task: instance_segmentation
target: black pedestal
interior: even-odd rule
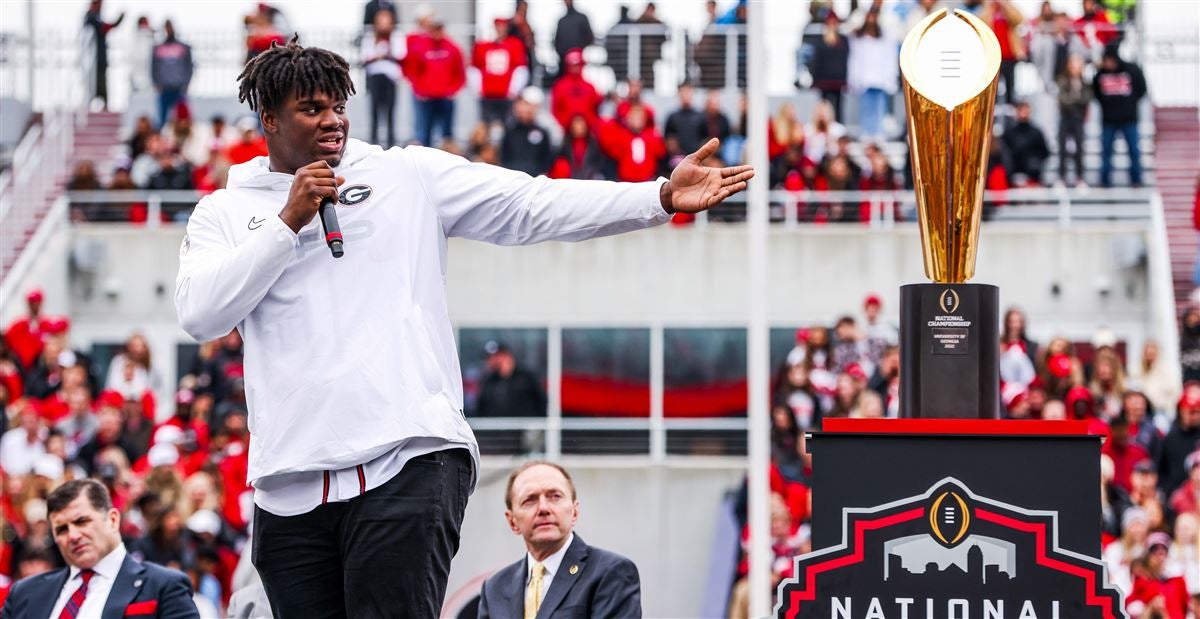
[[[1109,584],[1100,558],[1100,436],[1087,435],[1085,422],[940,419],[825,419],[822,432],[813,435],[809,446],[813,459],[812,498],[812,552],[794,560],[794,573],[778,586],[775,616],[781,619],[812,619],[884,617],[943,618],[1029,617],[1065,619],[1118,619],[1126,616],[1120,592]]]
[[[996,286],[981,284],[909,284],[901,287],[900,330],[901,373],[900,380],[900,416],[914,418],[959,418],[994,419],[999,417],[998,327],[999,323],[998,290]]]

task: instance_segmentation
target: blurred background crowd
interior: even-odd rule
[[[355,65],[363,70],[371,142],[385,146],[419,144],[440,148],[472,159],[549,177],[644,181],[668,174],[678,161],[712,136],[724,142],[714,160],[730,165],[742,162],[746,130],[745,94],[729,97],[730,78],[744,86],[744,34],[728,37],[719,27],[745,23],[744,1],[720,12],[714,0],[705,3],[712,27],[693,44],[694,64],[672,100],[645,96],[655,88],[653,65],[662,55],[666,27],[651,1],[634,17],[627,8],[605,41],[604,63],[613,72],[609,89],[593,82],[585,49],[598,41],[586,16],[568,1],[553,36],[557,67],[538,64],[526,1],[517,1],[512,15],[494,19],[489,36],[455,41],[431,4],[416,7],[414,24],[399,24],[392,3],[367,3]],[[988,164],[988,190],[1052,185],[1085,186],[1085,122],[1098,111],[1102,128],[1098,184],[1112,187],[1117,138],[1126,144],[1127,185],[1142,186],[1138,104],[1148,91],[1140,68],[1120,56],[1121,37],[1136,14],[1133,0],[1085,0],[1072,12],[1056,11],[1048,0],[1036,15],[1025,15],[1008,0],[894,3],[855,1],[842,15],[828,2],[814,2],[797,50],[797,90],[819,93],[819,102],[802,118],[793,102],[782,101],[772,110],[768,128],[771,188],[795,191],[887,191],[911,188],[898,69],[899,46],[908,30],[926,15],[944,6],[968,9],[995,28],[1003,57],[996,129]],[[257,121],[252,115],[196,117],[186,97],[195,64],[187,38],[168,20],[159,26],[141,17],[133,43],[133,92],[154,90],[157,112],[138,117],[123,153],[104,161],[78,160],[69,187],[78,190],[150,188],[211,192],[224,186],[228,167],[266,152]],[[282,10],[263,3],[245,19],[246,59],[287,38],[288,19]],[[867,221],[870,208],[867,202],[807,201],[796,206],[800,221]],[[145,221],[145,205],[132,204],[98,213],[80,212],[79,217]],[[454,134],[463,90],[478,107],[466,133]],[[1034,90],[1019,97],[1015,76],[1020,63],[1036,68]],[[88,21],[102,41],[121,21],[103,22],[98,1]],[[398,96],[410,90],[413,98],[411,125],[397,118]],[[730,73],[724,65],[727,54],[741,64]],[[95,91],[104,94],[109,86],[97,82]]]
[[[41,314],[42,293],[28,294],[28,316],[8,326],[0,350],[0,398],[7,412],[0,456],[6,480],[0,503],[4,520],[0,573],[13,580],[62,565],[47,523],[45,495],[64,480],[93,476],[106,484],[123,516],[123,532],[134,555],[187,571],[201,595],[218,610],[227,603],[252,508],[252,491],[246,486],[247,415],[242,368],[242,343],[237,331],[202,346],[178,383],[172,413],[164,414],[153,391],[165,378],[151,360],[144,337],[134,332],[103,373],[85,353],[71,347],[69,319]],[[1125,591],[1129,604],[1152,604],[1161,596],[1176,609],[1189,608],[1200,591],[1197,533],[1200,520],[1200,309],[1190,309],[1183,319],[1184,384],[1179,384],[1157,360],[1156,344],[1147,342],[1138,367],[1125,367],[1125,351],[1111,331],[1100,331],[1087,343],[1058,338],[1036,343],[1026,335],[1026,316],[1015,307],[1006,312],[1000,336],[1003,413],[1009,419],[1087,420],[1091,431],[1106,436],[1101,455],[1103,550],[1110,577]],[[779,579],[791,575],[791,558],[809,549],[811,456],[805,449],[805,432],[820,430],[823,419],[897,417],[900,363],[897,329],[882,317],[880,297],[869,295],[859,315],[845,315],[832,324],[801,328],[773,379],[771,490],[774,575]],[[545,388],[502,343],[488,342],[473,415],[517,417],[545,415]],[[731,614],[742,617],[749,557],[741,557]],[[745,519],[744,490],[738,513]]]
[[[746,132],[744,32],[718,30],[745,22],[745,1],[703,3],[715,31],[694,40],[695,64],[666,105],[651,97],[664,24],[652,2],[633,15],[626,9],[603,46],[614,78],[606,85],[589,78],[596,35],[587,16],[566,0],[553,37],[553,57],[538,56],[524,0],[473,40],[451,36],[435,4],[416,6],[411,22],[401,22],[394,1],[367,2],[352,64],[363,70],[358,106],[369,106],[370,141],[384,146],[427,145],[480,161],[548,177],[642,181],[668,174],[677,162],[711,137],[721,138],[720,163],[742,163]],[[0,598],[13,580],[63,565],[48,527],[44,496],[65,480],[91,476],[106,484],[123,516],[123,534],[133,555],[186,571],[194,581],[198,604],[216,614],[227,605],[248,533],[253,491],[246,486],[247,420],[240,338],[236,330],[179,361],[179,379],[161,372],[136,324],[120,352],[101,362],[72,345],[70,317],[43,314],[43,292],[29,292],[25,316],[5,327],[0,353],[0,466],[5,474],[0,507]],[[1006,0],[851,2],[848,10],[815,0],[797,46],[796,90],[819,95],[808,115],[786,100],[771,110],[769,123],[770,187],[791,192],[890,191],[911,188],[898,68],[901,38],[926,14],[943,7],[968,9],[993,27],[1003,58],[988,178],[989,190],[1058,185],[1085,188],[1084,123],[1100,122],[1101,162],[1094,184],[1112,186],[1117,137],[1125,142],[1125,184],[1143,185],[1139,146],[1140,101],[1147,95],[1146,79],[1120,47],[1139,8],[1135,0],[1082,0],[1064,11],[1047,1],[1033,14]],[[1131,367],[1123,338],[1103,329],[1087,341],[1030,339],[1022,310],[1008,310],[1000,337],[1003,411],[1011,419],[1083,419],[1106,438],[1101,459],[1103,555],[1110,577],[1124,592],[1133,617],[1200,617],[1200,307],[1192,305],[1179,318],[1183,382],[1159,362],[1157,345],[1148,341]],[[196,65],[184,25],[115,18],[96,0],[83,21],[95,38],[97,105],[107,100],[107,40],[115,29],[134,29],[132,90],[155,95],[156,111],[137,117],[118,152],[76,162],[67,186],[76,192],[145,189],[211,192],[224,187],[229,167],[267,153],[258,120],[250,115],[197,115],[188,95]],[[894,417],[898,415],[899,339],[878,296],[869,295],[858,312],[798,330],[772,381],[771,531],[775,580],[791,576],[792,557],[809,550],[811,460],[804,436],[830,417]],[[475,417],[545,416],[546,386],[503,341],[484,346],[483,365],[465,373]],[[286,12],[264,3],[244,19],[246,59],[290,38]],[[864,222],[871,216],[868,203],[804,198],[794,206],[801,222]],[[154,213],[140,197],[124,204],[72,202],[71,220],[145,222]],[[731,579],[730,617],[746,617],[748,560],[743,551]],[[1055,102],[1048,110],[1017,94],[1017,68],[1034,67],[1038,100]],[[478,107],[466,133],[455,120],[465,89]],[[412,92],[412,118],[398,116],[399,96]],[[745,489],[736,516],[745,524]]]

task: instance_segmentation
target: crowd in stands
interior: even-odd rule
[[[190,573],[200,596],[219,609],[228,602],[233,565],[242,546],[251,503],[245,482],[247,430],[238,333],[206,344],[178,387],[171,416],[158,415],[153,393],[160,380],[143,338],[134,334],[102,378],[85,353],[71,348],[69,320],[40,314],[41,294],[30,295],[28,317],[8,327],[0,349],[0,401],[4,407],[1,575],[11,580],[62,565],[47,528],[44,495],[63,480],[89,475],[105,482],[122,512],[131,552]],[[1023,15],[1009,0],[862,2],[841,16],[829,1],[812,1],[812,22],[822,27],[802,44],[803,86],[819,92],[821,101],[805,121],[790,102],[773,111],[768,128],[771,187],[795,191],[894,190],[911,183],[910,175],[890,164],[885,143],[902,140],[902,123],[895,117],[900,40],[923,16],[943,6],[969,9],[994,28],[1002,48],[997,130],[989,160],[988,189],[1043,185],[1047,168],[1056,164],[1058,182],[1081,184],[1084,121],[1094,100],[1101,114],[1102,185],[1110,186],[1115,138],[1121,136],[1129,148],[1131,185],[1141,185],[1137,104],[1147,91],[1140,69],[1118,53],[1126,22],[1135,16],[1133,0],[1082,0],[1077,12],[1063,14],[1046,1],[1036,16]],[[613,92],[603,93],[585,77],[585,48],[596,43],[590,21],[567,0],[554,37],[558,67],[539,67],[525,0],[517,0],[513,17],[495,20],[495,36],[464,48],[448,35],[432,6],[417,7],[413,27],[402,35],[393,2],[368,2],[360,53],[371,110],[371,142],[398,145],[395,108],[401,80],[407,80],[415,98],[413,140],[484,162],[557,178],[648,180],[665,173],[711,136],[723,139],[722,164],[740,163],[746,130],[745,98],[732,115],[723,105],[722,84],[703,71],[695,84],[681,84],[672,110],[656,110],[643,96],[654,71],[621,78]],[[1004,415],[1014,419],[1080,419],[1105,436],[1102,459],[1103,559],[1134,617],[1151,612],[1183,618],[1200,595],[1200,505],[1200,309],[1192,308],[1182,317],[1183,384],[1172,380],[1149,342],[1137,367],[1128,367],[1123,343],[1106,331],[1084,344],[1057,337],[1041,344],[1029,339],[1023,313],[1006,312],[1001,338]],[[791,576],[791,558],[809,549],[811,461],[803,437],[829,417],[895,417],[898,413],[899,352],[896,328],[882,320],[880,298],[867,298],[862,321],[847,315],[833,325],[805,328],[773,381],[771,495],[772,568],[776,580]],[[141,117],[109,181],[90,161],[78,164],[70,189],[192,189],[206,193],[224,186],[229,166],[267,153],[254,117],[193,119],[186,96],[193,65],[189,48],[166,23],[160,36],[138,21],[146,49],[144,79],[159,95],[158,118]],[[1057,135],[1034,121],[1031,102],[1017,95],[1015,73],[1020,62],[1033,64],[1044,96],[1058,103]],[[263,4],[246,22],[247,58],[287,39],[283,13]],[[480,121],[462,144],[453,133],[456,95],[465,87],[477,94]],[[801,220],[858,221],[868,218],[868,205],[831,203],[807,206]],[[745,616],[747,559],[742,557],[730,615]],[[745,23],[744,0],[719,17],[716,2],[707,3],[713,23]],[[650,3],[639,18],[624,17],[620,27],[660,24]],[[130,204],[123,220],[145,221],[145,205]],[[100,21],[97,1],[87,23],[105,31],[117,26]],[[850,98],[857,102],[855,123],[845,116]]]
[[[1006,419],[1085,420],[1090,432],[1106,436],[1101,452],[1102,492],[1102,555],[1111,581],[1123,591],[1131,617],[1187,618],[1200,602],[1200,560],[1197,534],[1200,529],[1200,309],[1190,309],[1184,314],[1181,338],[1183,353],[1182,384],[1159,360],[1157,343],[1146,342],[1137,367],[1127,367],[1125,346],[1110,330],[1102,329],[1088,342],[1073,342],[1060,336],[1038,343],[1028,336],[1025,314],[1016,308],[1006,311],[1000,336],[1002,415]],[[817,326],[797,331],[796,344],[774,376],[771,439],[771,525],[774,583],[792,576],[792,557],[810,550],[812,459],[805,445],[805,432],[819,429],[826,418],[882,418],[898,416],[900,360],[897,329],[881,319],[881,300],[872,294],[864,302],[862,320],[846,314],[831,327]],[[748,560],[743,552],[729,616],[746,617]]]
[[[153,362],[145,336],[133,333],[102,375],[93,358],[72,346],[70,320],[42,313],[43,294],[36,290],[27,295],[28,314],[6,327],[0,346],[0,429],[0,471],[4,479],[0,510],[0,603],[14,580],[65,566],[49,527],[46,494],[65,481],[87,477],[99,480],[109,489],[115,507],[121,511],[122,534],[129,552],[138,558],[178,569],[190,575],[202,617],[217,616],[228,604],[253,505],[247,482],[248,434],[240,339],[235,331],[219,341],[203,344],[174,391],[174,406],[166,407],[154,397],[168,379]]]
[[[724,40],[714,36],[697,42],[698,79],[678,87],[678,102],[669,110],[655,110],[642,91],[654,84],[653,61],[661,56],[664,26],[651,2],[636,19],[625,9],[605,47],[619,82],[611,92],[601,92],[585,75],[585,48],[597,43],[588,17],[567,0],[553,38],[558,67],[538,66],[525,1],[517,0],[513,16],[494,19],[493,36],[476,39],[471,45],[453,40],[431,4],[417,5],[411,27],[401,27],[394,2],[368,2],[356,66],[362,66],[370,114],[370,141],[387,147],[401,144],[395,123],[401,82],[407,81],[414,102],[410,144],[430,145],[480,161],[553,177],[641,181],[668,174],[679,160],[712,136],[725,142],[712,164],[740,164],[746,132],[745,100],[731,113],[722,80],[703,73],[710,54],[724,54]],[[772,113],[768,127],[771,188],[795,191],[884,191],[911,187],[911,170],[894,168],[887,144],[903,150],[898,53],[904,34],[927,14],[941,8],[967,8],[995,29],[1001,48],[1000,92],[986,188],[993,190],[1044,185],[1047,169],[1057,169],[1056,182],[1083,185],[1084,122],[1095,99],[1102,119],[1100,184],[1110,187],[1116,137],[1127,142],[1130,184],[1143,184],[1139,150],[1138,102],[1147,92],[1140,68],[1121,59],[1117,50],[1134,6],[1124,0],[1083,0],[1077,13],[1058,12],[1047,0],[1037,16],[1026,16],[1008,0],[857,2],[842,16],[828,0],[811,2],[811,25],[800,42],[798,86],[818,92],[821,100],[807,119],[798,117],[795,104],[785,101]],[[224,186],[228,167],[266,153],[257,119],[193,118],[186,98],[194,65],[190,47],[177,36],[169,20],[157,34],[144,17],[137,22],[134,89],[153,87],[158,97],[158,118],[139,117],[126,154],[115,163],[110,179],[91,162],[81,162],[69,184],[72,189],[194,189],[204,194]],[[286,40],[291,28],[283,12],[265,3],[245,18],[246,59]],[[799,206],[798,219],[812,221],[867,221],[870,204],[818,203]],[[465,136],[454,136],[456,97],[466,88],[477,102],[479,123]],[[1040,91],[1018,97],[1014,76],[1020,63],[1031,63],[1040,79]],[[622,33],[640,27],[641,75],[626,75],[629,39]],[[744,1],[722,15],[712,1],[707,3],[712,25],[745,23]],[[1050,128],[1035,121],[1031,100],[1057,101],[1057,119]],[[853,124],[845,116],[851,100],[858,114]],[[144,208],[135,208],[128,219],[144,218]]]
[[[236,331],[216,341],[204,343],[193,360],[181,360],[185,373],[175,385],[173,407],[162,406],[155,398],[167,379],[153,363],[145,337],[134,332],[103,373],[90,355],[72,346],[70,319],[42,313],[43,294],[36,289],[26,296],[27,314],[6,326],[0,345],[0,466],[5,480],[0,502],[0,588],[16,579],[63,565],[47,525],[45,494],[64,481],[88,476],[104,482],[121,512],[126,544],[136,556],[183,570],[193,578],[198,603],[219,610],[228,604],[234,571],[247,534],[253,496],[246,483],[248,433],[241,342]],[[1000,337],[1003,416],[1010,419],[1085,420],[1092,432],[1106,436],[1101,455],[1103,558],[1113,583],[1122,588],[1134,617],[1149,608],[1165,608],[1164,617],[1183,617],[1188,600],[1200,600],[1200,560],[1196,539],[1200,517],[1200,308],[1191,307],[1181,319],[1182,384],[1159,361],[1157,344],[1147,342],[1136,367],[1127,367],[1125,345],[1109,330],[1098,331],[1089,343],[1056,337],[1040,344],[1029,337],[1024,314],[1015,308],[1006,312]],[[794,556],[809,550],[812,461],[803,437],[826,419],[898,417],[900,360],[897,328],[883,319],[882,300],[873,294],[865,299],[861,319],[846,314],[832,325],[803,328],[772,381],[771,530],[775,579],[789,577]],[[742,555],[731,616],[744,616],[748,557]]]

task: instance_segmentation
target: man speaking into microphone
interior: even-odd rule
[[[181,326],[198,341],[212,340],[237,327],[245,343],[245,375],[250,427],[249,481],[255,489],[252,557],[277,617],[436,617],[439,613],[467,499],[478,471],[478,445],[462,412],[462,381],[446,301],[447,238],[454,236],[506,245],[583,240],[664,224],[674,212],[698,213],[743,190],[754,173],[750,167],[714,168],[702,164],[718,147],[715,139],[678,165],[669,179],[639,183],[547,179],[484,164],[425,147],[383,149],[350,138],[345,104],[354,91],[346,60],[328,50],[301,47],[295,38],[252,59],[240,76],[239,97],[260,117],[270,154],[230,168],[228,187],[203,198],[191,217],[181,249],[175,301]],[[344,242],[344,257],[332,258],[317,213],[325,199],[332,200]]]

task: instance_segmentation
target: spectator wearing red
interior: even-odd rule
[[[1169,509],[1177,515],[1190,514],[1200,518],[1200,447],[1185,459],[1185,468],[1188,474],[1187,480],[1178,487],[1170,496],[1168,503]]]
[[[7,403],[22,396],[24,383],[22,366],[16,355],[9,347],[3,337],[0,337],[0,389],[0,404]]]
[[[568,178],[590,180],[605,179],[605,172],[609,162],[584,115],[578,113],[571,121],[558,153],[547,176],[554,178]]]
[[[494,21],[496,35],[494,40],[477,42],[472,52],[472,60],[469,75],[473,85],[480,95],[480,119],[489,125],[495,123],[503,124],[507,122],[514,100],[529,82],[529,74],[525,46],[521,39],[510,32],[509,19],[497,17]]]
[[[773,187],[781,186],[790,191],[813,190],[817,189],[817,178],[821,175],[817,171],[817,163],[810,160],[804,155],[803,141],[788,145],[771,162],[770,182]],[[809,173],[805,174],[805,167],[810,168]]]
[[[870,157],[870,170],[868,174],[862,177],[859,183],[859,189],[866,191],[896,191],[902,189],[894,171],[884,154],[880,151],[874,151]],[[860,205],[859,219],[863,222],[870,222],[872,207],[877,204],[880,209],[892,208],[894,220],[900,218],[899,203],[889,198],[881,198],[873,202],[865,199]]]
[[[442,140],[453,139],[454,97],[465,84],[465,66],[462,52],[456,44],[445,35],[444,24],[434,18],[427,38],[417,40],[414,48],[410,47],[404,63],[405,73],[411,81],[415,99],[415,131],[417,140],[425,146],[434,145],[434,130],[438,131]]]
[[[246,58],[247,62],[259,54],[271,48],[272,44],[284,45],[287,41],[286,37],[275,27],[270,16],[267,12],[261,10],[244,18],[244,22],[246,30]]]
[[[1068,419],[1082,420],[1087,422],[1088,433],[1107,437],[1110,433],[1109,425],[1096,416],[1096,407],[1095,402],[1089,390],[1085,386],[1078,385],[1068,388],[1064,402]],[[1055,357],[1057,365],[1063,357]],[[1137,462],[1135,460],[1129,464]]]
[[[1131,440],[1142,446],[1150,454],[1152,459],[1158,457],[1161,452],[1164,435],[1155,425],[1152,419],[1153,409],[1148,397],[1142,392],[1134,390],[1126,390],[1121,398],[1121,414],[1129,421]]]
[[[231,525],[240,530],[245,530],[251,511],[253,491],[248,487],[248,450],[249,434],[247,426],[247,415],[244,410],[236,409],[225,415],[223,425],[218,432],[219,440],[214,440],[214,451],[219,450],[219,461],[217,466],[223,493],[222,515]]]
[[[406,54],[414,54],[418,52],[429,43],[434,24],[436,20],[436,15],[430,4],[422,3],[415,7],[414,13],[416,28],[406,36],[405,44]],[[411,78],[408,73],[409,67],[408,63],[404,63],[401,67],[405,76]]]
[[[1074,21],[1075,32],[1090,50],[1102,49],[1117,39],[1120,34],[1116,26],[1111,23],[1104,8],[1098,0],[1082,0],[1083,15]]]
[[[1009,189],[1009,171],[1012,167],[1004,141],[993,139],[991,143],[991,148],[987,164],[987,174],[985,182],[985,189],[989,191],[1000,191]]]
[[[1115,468],[1114,483],[1128,493],[1132,488],[1131,477],[1135,466],[1143,460],[1149,460],[1150,455],[1144,448],[1130,440],[1129,433],[1129,421],[1122,417],[1116,417],[1109,423],[1110,433],[1109,440],[1105,441],[1101,452],[1112,458]]]
[[[647,124],[656,125],[654,109],[643,97],[643,85],[641,80],[635,77],[630,77],[626,83],[626,95],[617,102],[615,113],[615,117],[619,122],[624,122],[630,108],[635,105],[640,104],[646,116],[646,120]]]
[[[794,105],[790,103],[783,103],[776,115],[768,120],[768,158],[773,161],[787,150],[790,146],[803,145],[804,139],[804,131],[803,124],[798,119]]]
[[[236,126],[240,133],[240,139],[227,147],[224,153],[224,158],[232,165],[243,163],[260,156],[267,156],[268,152],[265,139],[260,132],[256,119],[250,116],[245,116],[237,121]]]
[[[801,520],[796,519],[790,511],[790,506],[786,505],[787,498],[773,489],[771,497],[771,522],[772,576],[774,585],[781,579],[791,577],[793,568],[793,557],[803,553],[802,549],[807,541],[806,533],[800,530]],[[743,554],[738,566],[737,575],[739,579],[744,579],[749,571],[749,524],[743,526],[741,537]]]
[[[629,110],[626,125],[611,120],[600,128],[600,142],[605,151],[616,163],[616,179],[623,182],[642,182],[652,180],[658,175],[663,161],[667,154],[666,147],[662,137],[656,128],[646,124],[644,111],[638,105]]]
[[[551,105],[553,114],[565,131],[575,115],[582,115],[591,127],[596,127],[598,123],[598,110],[603,100],[596,88],[583,77],[584,60],[582,50],[573,49],[564,56],[565,70],[563,74],[555,83],[551,91]]]
[[[23,368],[30,368],[42,351],[44,345],[45,333],[44,318],[41,313],[44,297],[42,290],[37,288],[27,292],[26,299],[28,313],[25,317],[19,318],[9,325],[4,334],[5,345],[11,350]]]
[[[991,27],[998,41],[1001,57],[1000,77],[1004,84],[1004,101],[1011,105],[1015,99],[1015,67],[1018,62],[1024,61],[1027,57],[1025,42],[1018,32],[1025,19],[1020,10],[1012,4],[1011,0],[988,0],[978,16]]]
[[[207,452],[209,447],[209,427],[207,423],[193,414],[193,404],[195,400],[195,393],[189,389],[180,389],[176,394],[176,404],[174,414],[159,427],[172,426],[180,429],[183,433],[183,443],[195,446],[192,449],[183,449],[190,452],[197,449],[203,452]]]
[[[1162,617],[1166,619],[1184,619],[1188,617],[1189,594],[1186,582],[1181,576],[1168,576],[1165,569],[1168,559],[1172,540],[1168,534],[1156,531],[1148,536],[1145,556],[1132,562],[1133,586],[1126,599],[1126,608],[1132,617]]]

